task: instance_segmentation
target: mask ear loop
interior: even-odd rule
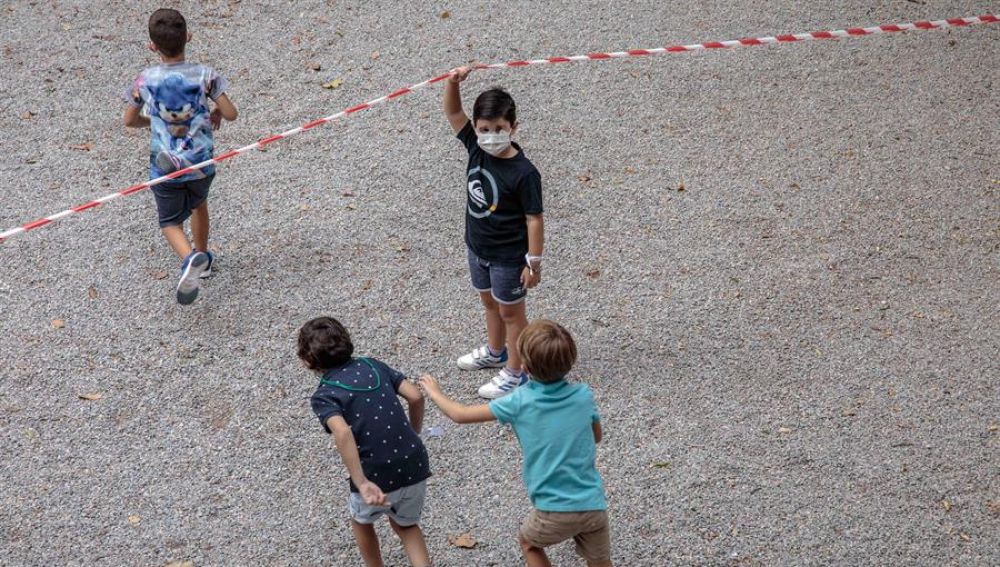
[[[370,392],[379,389],[381,385],[381,377],[380,373],[373,363],[367,358],[360,358],[360,360],[370,367],[376,378],[376,383],[374,386],[366,388],[360,388],[349,386],[338,381],[320,379],[322,384],[336,387],[353,392]]]

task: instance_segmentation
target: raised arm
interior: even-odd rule
[[[450,399],[442,392],[436,380],[428,375],[422,375],[419,380],[420,384],[427,395],[447,417],[457,423],[472,423],[494,421],[495,417],[487,404],[472,406],[467,406]]]
[[[354,484],[358,489],[366,504],[380,506],[386,503],[385,495],[379,487],[367,479],[362,468],[356,442],[352,431],[344,419],[338,414],[327,419],[327,425],[331,431],[337,448]]]
[[[463,109],[460,90],[460,83],[466,79],[471,71],[471,67],[464,66],[455,70],[445,83],[445,87],[443,99],[443,108],[446,116],[455,133],[459,133],[465,126],[469,122],[469,118]]]
[[[421,431],[425,408],[425,401],[418,387],[408,381],[404,380],[399,386],[398,393],[407,401],[409,418],[412,428],[419,434]]]
[[[123,122],[126,127],[148,127],[150,124],[150,119],[141,115],[141,107],[139,107],[128,104],[125,108],[123,115]]]

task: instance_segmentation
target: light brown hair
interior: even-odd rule
[[[577,348],[571,335],[564,327],[550,320],[542,319],[533,322],[523,329],[517,341],[517,348],[526,369],[535,380],[541,383],[551,383],[563,379],[573,366],[577,358]]]

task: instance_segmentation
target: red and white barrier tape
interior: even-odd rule
[[[477,69],[489,69],[600,60],[747,46],[845,38],[888,33],[958,27],[979,24],[998,23],[1000,17],[990,14],[981,16],[885,25],[861,28],[803,33],[655,48],[540,59],[512,61],[503,63],[476,65]],[[0,243],[13,236],[36,229],[67,217],[93,208],[115,199],[133,194],[164,182],[211,165],[220,163],[251,150],[257,149],[332,121],[392,100],[446,79],[451,75],[450,71],[426,81],[404,88],[368,102],[356,105],[329,116],[311,121],[291,130],[264,138],[249,145],[223,153],[213,158],[176,171],[164,176],[144,182],[66,210],[0,233]]]

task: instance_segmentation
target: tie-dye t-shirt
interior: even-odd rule
[[[150,164],[150,178],[154,179],[189,166],[212,158],[214,146],[208,99],[215,100],[226,91],[227,82],[210,68],[199,64],[183,62],[153,66],[142,71],[125,93],[126,102],[136,107],[143,107],[143,115],[148,115],[151,123]],[[214,164],[200,170],[178,177],[177,182],[203,178],[214,173]]]

